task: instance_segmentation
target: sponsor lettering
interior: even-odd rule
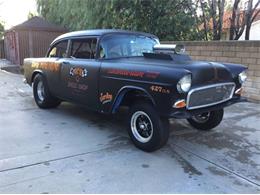
[[[169,94],[170,92],[170,90],[163,87],[161,86],[153,85],[150,87],[151,91],[165,94]]]
[[[123,70],[117,69],[111,69],[106,72],[109,74],[124,76],[135,77],[143,78],[143,77],[155,79],[156,78],[161,74],[158,72],[146,71],[148,72],[136,71]]]
[[[34,68],[39,69],[37,68],[47,70],[52,72],[56,72],[60,70],[60,63],[54,62],[32,62],[31,67]]]
[[[158,72],[151,72],[149,71],[145,73],[145,77],[155,79],[156,78],[161,74]]]
[[[100,101],[103,105],[104,104],[111,102],[113,98],[113,95],[108,93],[107,91],[105,94],[101,93],[100,96]]]
[[[82,84],[81,84],[74,82],[69,81],[67,85],[67,87],[73,89],[82,91],[86,91],[88,89],[88,85]]]
[[[125,76],[136,77],[141,77],[141,79],[144,75],[144,72],[136,71],[121,70],[115,69],[111,69],[110,71],[109,69],[107,73],[110,74]]]

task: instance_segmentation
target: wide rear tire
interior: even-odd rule
[[[58,106],[61,102],[60,100],[53,96],[52,96],[50,92],[45,78],[41,74],[37,74],[34,79],[33,82],[33,93],[35,101],[38,106],[39,107],[44,109],[49,108],[53,108]]]

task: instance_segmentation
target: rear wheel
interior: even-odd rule
[[[60,100],[56,98],[51,95],[45,79],[41,74],[37,74],[34,79],[33,84],[33,92],[35,101],[38,106],[38,107],[43,108],[50,108],[57,107],[61,102]]]
[[[135,146],[140,149],[149,152],[155,151],[165,145],[168,139],[169,135],[169,123],[168,119],[161,119],[153,107],[153,106],[148,103],[144,102],[140,102],[135,104],[130,108],[130,109],[128,117],[128,133]]]
[[[190,124],[197,129],[206,131],[210,130],[214,128],[220,124],[223,118],[224,112],[224,110],[222,109],[214,111],[204,113],[197,115],[192,116],[190,119],[187,119]]]

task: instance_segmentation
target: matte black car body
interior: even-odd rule
[[[119,30],[88,30],[64,34],[57,38],[51,43],[50,48],[44,58],[29,58],[24,60],[24,71],[26,83],[33,85],[34,98],[39,108],[48,108],[57,106],[63,100],[80,104],[95,111],[106,114],[115,114],[119,107],[124,105],[129,107],[128,132],[134,144],[139,148],[145,151],[153,151],[165,145],[169,136],[168,118],[186,118],[193,127],[202,130],[209,130],[217,126],[223,118],[223,108],[230,105],[245,100],[241,96],[242,83],[241,76],[247,68],[242,65],[201,61],[193,61],[188,55],[175,52],[171,53],[155,52],[155,44],[150,52],[141,52],[141,56],[130,56],[108,57],[102,58],[103,53],[101,46],[109,36],[135,36],[151,39],[153,43],[159,44],[159,39],[152,34]],[[88,51],[74,55],[74,43],[79,46],[88,40]],[[180,91],[180,82],[185,76],[189,78],[190,83],[187,91]],[[59,55],[51,55],[60,51]],[[89,59],[83,59],[85,54]]]
[[[127,95],[132,92],[137,96],[142,96],[150,100],[160,115],[168,117],[183,118],[188,118],[194,113],[198,113],[221,108],[241,100],[240,95],[235,95],[228,101],[220,104],[190,111],[185,108],[179,109],[173,108],[173,104],[179,99],[186,99],[187,94],[181,94],[177,91],[176,84],[185,74],[190,73],[192,76],[192,85],[191,89],[207,85],[229,82],[234,82],[236,85],[235,91],[242,86],[238,80],[238,74],[247,68],[245,66],[232,64],[223,64],[210,62],[186,60],[167,60],[142,57],[126,57],[110,59],[100,59],[97,57],[99,53],[99,47],[97,47],[96,56],[94,60],[77,59],[70,58],[67,55],[66,58],[54,59],[49,58],[25,59],[24,64],[25,76],[27,83],[32,84],[35,73],[41,73],[46,77],[51,93],[61,99],[76,102],[102,113],[115,113],[118,107],[123,103]],[[156,36],[145,33],[117,30],[91,30],[87,31],[73,32],[61,36],[54,40],[50,47],[60,41],[88,37],[98,37],[98,45],[102,42],[102,37],[108,34],[138,34],[151,37],[158,40]],[[86,91],[74,90],[68,89],[66,86],[69,81],[74,79],[69,72],[71,67],[87,68],[88,76],[84,79],[78,83],[88,86]],[[31,65],[34,63],[45,63],[44,62],[59,63],[59,70],[54,71]],[[166,93],[162,93],[151,90],[151,86],[159,86],[166,90]],[[110,95],[109,100],[104,103],[100,100],[102,95]]]

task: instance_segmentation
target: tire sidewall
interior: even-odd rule
[[[188,119],[188,122],[194,127],[199,130],[208,131],[214,128],[220,124],[223,118],[224,114],[224,109],[218,109],[220,110],[211,111],[209,117],[207,121],[203,123],[199,123],[193,120],[192,118]]]
[[[46,103],[46,98],[47,92],[46,83],[44,78],[43,75],[39,74],[37,74],[34,79],[33,86],[33,92],[35,101],[38,106],[41,107],[45,104],[43,103]],[[44,91],[44,100],[40,100],[40,99],[38,95],[37,90],[38,85],[41,81],[43,83]]]
[[[138,103],[133,105],[130,109],[127,121],[128,125],[128,133],[131,139],[135,145],[138,148],[148,152],[151,152],[158,149],[164,145],[167,142],[169,135],[168,125],[163,125],[163,123],[155,110],[152,106],[152,105],[145,103]],[[141,111],[147,114],[149,117],[152,123],[153,127],[153,134],[151,138],[148,142],[144,143],[141,142],[137,140],[132,131],[131,126],[131,119],[133,115],[136,111]]]
[[[45,78],[42,74],[37,74],[34,79],[33,84],[33,92],[35,101],[38,106],[38,107],[43,108],[53,108],[58,106],[61,102],[60,100],[53,96],[51,94],[48,87],[47,82]],[[37,88],[39,82],[42,82],[44,90],[44,99],[42,100],[38,97]]]

